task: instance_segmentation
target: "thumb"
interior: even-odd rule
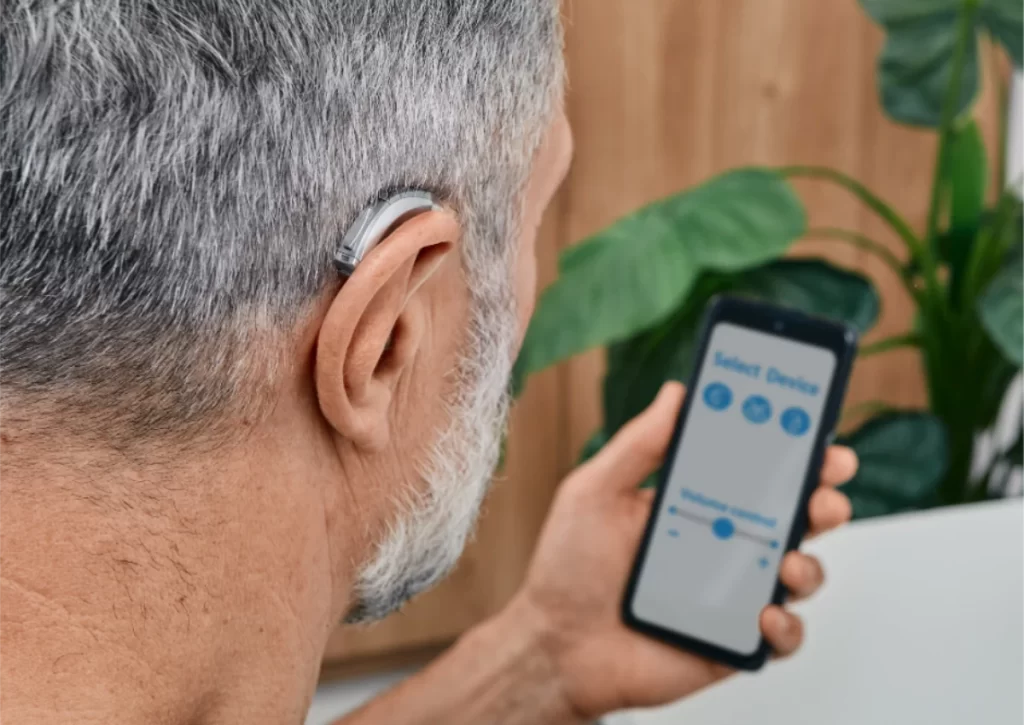
[[[685,388],[681,383],[670,381],[663,385],[654,401],[639,415],[623,427],[589,463],[590,473],[608,485],[609,489],[628,491],[636,488],[643,480],[660,466],[665,456],[685,394]]]

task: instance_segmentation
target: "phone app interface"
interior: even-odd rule
[[[754,653],[760,638],[758,620],[761,609],[769,602],[796,510],[836,363],[831,350],[727,323],[716,324],[695,388],[688,393],[694,397],[670,473],[631,605],[636,618],[744,654]]]

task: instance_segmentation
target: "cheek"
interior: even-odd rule
[[[518,315],[519,324],[517,346],[521,346],[531,317],[535,307],[537,280],[536,231],[531,231],[521,245],[519,257],[515,272]]]

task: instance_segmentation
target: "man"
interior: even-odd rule
[[[506,411],[505,384],[535,298],[534,247],[537,225],[569,162],[572,141],[563,112],[559,22],[555,1],[252,0],[38,1],[7,4],[2,19],[0,98],[3,383],[2,590],[2,712],[8,723],[298,723],[309,705],[326,639],[338,622],[381,618],[445,575],[463,549],[493,467]],[[649,409],[562,484],[524,587],[502,613],[467,634],[431,667],[345,721],[353,723],[578,723],[619,708],[677,699],[729,674],[726,669],[630,632],[618,622],[617,604],[652,498],[635,487],[663,456],[684,391],[670,383]],[[346,277],[330,263],[339,241],[362,209],[401,188],[433,192],[440,207],[399,221]],[[831,529],[849,518],[849,503],[831,486],[852,476],[856,461],[846,449],[832,449],[810,508],[813,531]],[[778,654],[789,654],[801,643],[801,622],[782,608],[768,607],[760,625]],[[811,594],[822,583],[822,568],[813,558],[792,552],[780,573],[795,597]]]

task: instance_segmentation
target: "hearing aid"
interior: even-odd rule
[[[397,225],[421,213],[441,208],[434,196],[427,192],[419,190],[409,190],[396,193],[383,200],[377,202],[363,210],[346,232],[334,258],[335,267],[344,276],[350,276],[365,256]]]

